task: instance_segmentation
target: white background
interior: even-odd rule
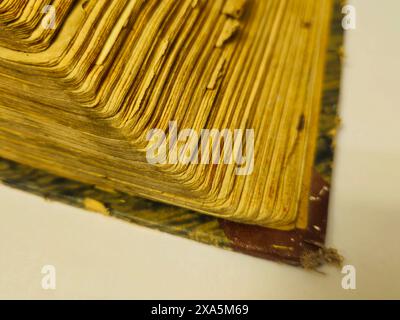
[[[400,298],[400,87],[400,0],[354,0],[349,2],[357,8],[357,28],[347,34],[345,69],[341,107],[342,125],[339,138],[329,224],[328,243],[338,248],[346,258],[346,263],[354,265],[357,271],[357,290],[344,291],[341,286],[342,274],[337,269],[327,268],[325,276],[204,245],[55,203],[50,203],[29,194],[0,186],[0,298],[241,298]],[[41,267],[48,264],[55,265],[57,273],[57,290],[47,292],[41,288]]]

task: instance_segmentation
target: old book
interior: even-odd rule
[[[108,190],[158,201],[216,217],[272,230],[307,230],[310,220],[310,196],[319,129],[322,89],[334,0],[315,1],[311,0],[183,0],[55,1],[49,6],[43,1],[23,1],[13,0],[0,3],[0,156],[63,177]],[[326,184],[320,184],[313,197],[323,197],[328,192]]]

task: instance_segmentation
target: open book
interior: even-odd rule
[[[318,202],[328,194],[328,185],[321,182],[315,190],[315,164],[328,45],[334,6],[334,0],[112,0],[56,0],[50,5],[41,0],[8,0],[0,2],[0,156],[13,161],[110,192],[114,191],[171,205],[241,224],[282,231],[307,230],[310,225],[310,199]]]

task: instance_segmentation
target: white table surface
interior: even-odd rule
[[[343,123],[339,137],[329,223],[328,243],[339,249],[346,258],[346,263],[355,265],[357,273],[357,290],[344,290],[341,286],[342,274],[334,268],[327,268],[326,276],[223,250],[98,215],[60,204],[47,202],[40,198],[0,185],[0,298],[171,298],[232,298],[236,299],[249,298],[263,299],[276,298],[400,298],[400,0],[354,0],[350,2],[357,8],[357,29],[347,32],[346,58],[341,107]],[[57,284],[56,290],[43,290],[41,286],[41,267],[48,264],[56,266]]]

